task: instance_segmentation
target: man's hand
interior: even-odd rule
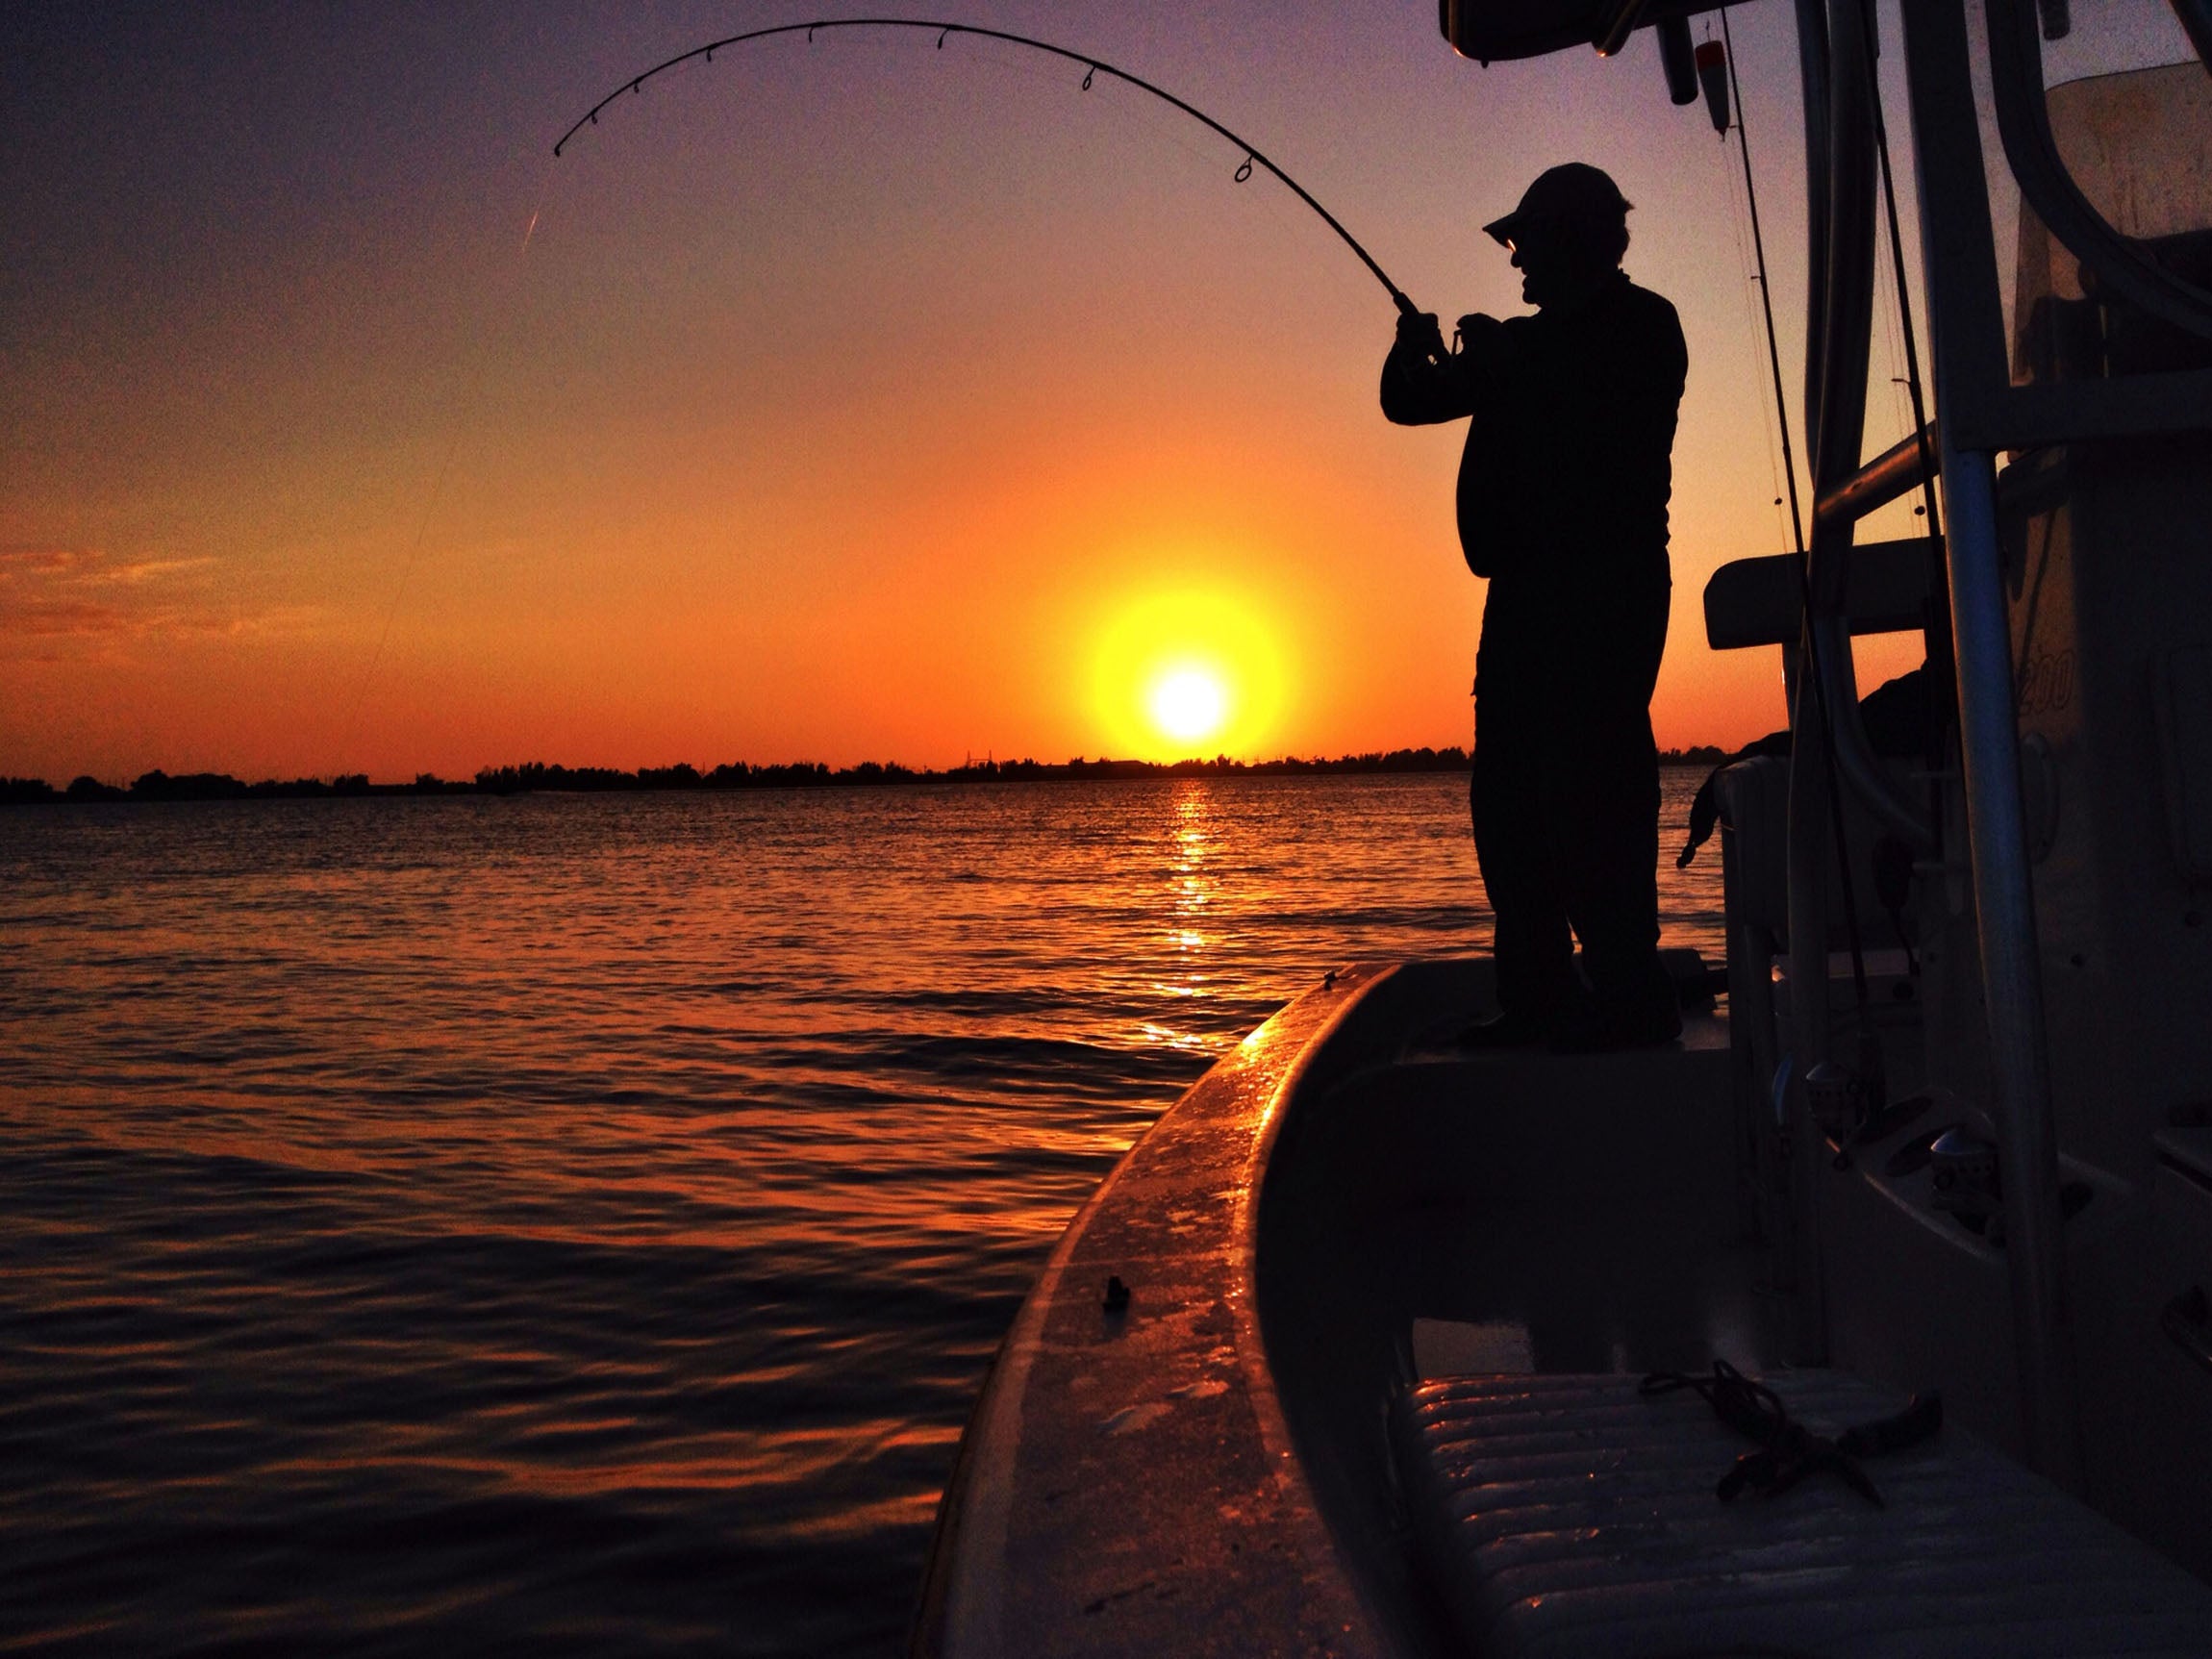
[[[1443,339],[1439,317],[1436,314],[1424,313],[1416,314],[1400,313],[1396,326],[1396,343],[1431,363],[1440,362],[1448,355]]]
[[[1486,367],[1497,362],[1509,348],[1504,325],[1500,320],[1486,314],[1470,314],[1459,318],[1456,327],[1456,339],[1459,352],[1467,356],[1474,365]]]
[[[1464,417],[1472,412],[1462,360],[1447,350],[1435,314],[1401,313],[1396,325],[1396,339],[1384,364],[1380,381],[1380,397],[1384,416],[1398,425],[1424,425]]]

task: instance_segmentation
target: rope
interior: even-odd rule
[[[1816,1473],[1832,1472],[1877,1508],[1887,1507],[1877,1488],[1860,1466],[1860,1460],[1916,1445],[1940,1430],[1943,1416],[1940,1395],[1914,1395],[1902,1412],[1851,1427],[1833,1439],[1818,1435],[1791,1418],[1779,1395],[1763,1384],[1742,1373],[1725,1360],[1716,1359],[1710,1375],[1661,1370],[1647,1373],[1639,1384],[1639,1394],[1647,1399],[1685,1391],[1698,1395],[1725,1425],[1757,1444],[1757,1449],[1741,1455],[1716,1485],[1716,1497],[1726,1503],[1750,1489],[1771,1499]]]

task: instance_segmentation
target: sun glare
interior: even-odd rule
[[[1207,666],[1187,666],[1169,669],[1153,683],[1148,702],[1151,717],[1162,736],[1184,743],[1201,742],[1215,736],[1222,727],[1228,707],[1228,694],[1219,675]]]
[[[1169,761],[1218,752],[1250,756],[1277,740],[1287,682],[1278,624],[1251,596],[1223,588],[1174,587],[1145,591],[1105,611],[1093,663],[1093,691],[1099,733],[1107,754]]]

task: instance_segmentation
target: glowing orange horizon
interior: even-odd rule
[[[70,227],[132,224],[38,264],[6,398],[13,448],[0,484],[0,773],[123,781],[148,770],[402,778],[540,759],[577,767],[885,760],[941,767],[974,755],[1273,758],[1464,744],[1484,588],[1462,566],[1451,520],[1459,431],[1391,428],[1374,396],[1394,320],[1368,275],[1267,187],[1118,105],[969,55],[828,39],[733,84],[675,81],[544,178],[484,159],[538,154],[544,114],[647,51],[652,20],[492,60],[529,80],[465,68],[491,46],[459,24],[440,50],[353,51],[289,63],[302,80],[424,114],[489,121],[483,143],[370,155],[327,122],[175,172],[165,114],[73,107],[106,146],[81,175],[62,145],[31,161]],[[1697,595],[1721,562],[1786,547],[1747,291],[1723,249],[1733,160],[1702,122],[1615,88],[1659,84],[1641,35],[1617,65],[1570,58],[1473,71],[1423,34],[1254,9],[1249,37],[1127,8],[1085,16],[1100,54],[1145,66],[1270,138],[1424,304],[1518,313],[1518,278],[1479,228],[1569,141],[1610,165],[1635,203],[1629,270],[1680,307],[1693,356],[1675,457],[1673,630],[1652,714],[1661,745],[1739,744],[1782,723],[1777,653],[1706,650]],[[1788,14],[1742,20],[1750,117],[1780,137],[1797,128]],[[1483,173],[1445,201],[1408,158],[1480,152]],[[1905,639],[1861,644],[1867,686],[1918,659]],[[1770,239],[1785,267],[1802,233],[1783,199]],[[1871,406],[1870,448],[1898,436],[1896,411]],[[324,200],[298,180],[355,180]]]

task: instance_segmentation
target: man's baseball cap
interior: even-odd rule
[[[1482,227],[1499,244],[1511,242],[1522,221],[1533,218],[1554,218],[1604,225],[1622,223],[1630,206],[1609,175],[1600,169],[1582,163],[1568,163],[1546,170],[1527,188],[1514,212]]]

